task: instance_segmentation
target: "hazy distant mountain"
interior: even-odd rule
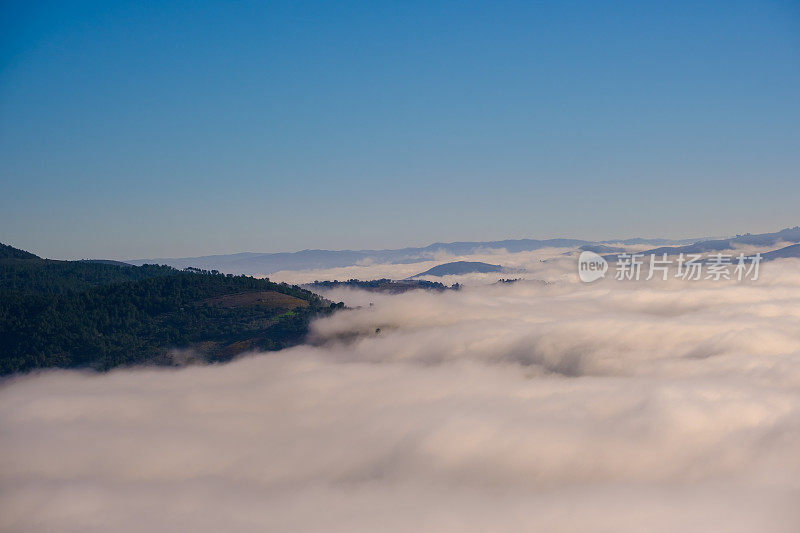
[[[574,239],[518,239],[500,241],[436,243],[424,247],[380,250],[305,250],[297,252],[269,253],[258,253],[248,252],[225,255],[215,255],[185,258],[161,258],[132,260],[128,262],[135,265],[150,264],[164,264],[178,268],[193,267],[236,274],[268,274],[282,270],[304,270],[338,268],[350,266],[365,262],[403,264],[435,260],[437,254],[466,255],[486,250],[504,249],[511,253],[537,250],[550,247],[573,248],[584,246],[603,246],[608,243],[639,244],[645,243],[660,244],[683,244],[696,241],[675,241],[667,239],[639,239],[613,240],[598,242]],[[610,253],[619,248],[611,248]]]
[[[666,253],[672,255],[683,253],[688,254],[700,254],[733,249],[738,246],[757,246],[766,248],[784,243],[800,243],[800,225],[793,228],[788,228],[773,233],[737,235],[735,238],[706,240],[683,246],[664,246],[640,252],[646,255],[654,254],[659,255]],[[617,259],[616,255],[605,257],[613,262]]]
[[[680,245],[689,244],[703,240],[707,240],[708,238],[676,239],[660,238],[631,238],[627,239],[617,239],[598,241],[602,244],[640,245]]]
[[[783,242],[800,243],[800,225],[793,228],[787,228],[774,233],[737,235],[732,241],[742,244],[761,246],[771,246]]]
[[[610,246],[603,244],[589,244],[578,247],[580,251],[590,251],[598,254],[613,253],[620,253],[625,251],[625,249],[621,247]]]
[[[795,244],[783,248],[762,254],[763,260],[768,261],[777,259],[790,258],[800,258],[800,244]]]
[[[462,274],[477,273],[507,272],[505,268],[499,265],[488,264],[481,262],[456,261],[435,266],[435,267],[411,277],[412,278],[429,276],[464,275]]]
[[[800,244],[800,227],[783,229],[774,233],[737,235],[736,237],[720,239],[685,239],[681,240],[644,238],[612,239],[600,241],[589,241],[577,239],[515,239],[483,242],[477,241],[442,243],[436,243],[423,247],[413,247],[398,249],[370,250],[305,250],[297,252],[265,253],[245,252],[241,253],[182,258],[161,258],[130,260],[129,264],[164,264],[180,269],[192,267],[235,274],[268,274],[283,270],[311,270],[347,267],[361,263],[376,263],[407,264],[435,260],[438,254],[467,255],[487,250],[504,249],[511,253],[537,250],[550,247],[569,248],[594,251],[601,254],[620,254],[622,250],[618,245],[636,245],[649,244],[662,246],[642,253],[704,253],[728,249],[738,244],[769,247],[783,242]],[[607,256],[611,260],[615,260],[616,256]]]

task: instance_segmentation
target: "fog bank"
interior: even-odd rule
[[[297,532],[410,531],[679,531],[800,531],[800,330],[800,279],[797,261],[777,261],[755,282],[620,282],[489,285],[442,293],[413,292],[395,296],[349,293],[350,302],[375,305],[338,313],[313,325],[313,344],[275,353],[250,355],[226,365],[167,369],[118,370],[105,374],[53,371],[8,380],[0,388],[0,529],[7,531],[293,531]]]

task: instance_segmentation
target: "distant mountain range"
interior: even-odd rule
[[[659,246],[642,253],[650,254],[705,253],[729,249],[738,245],[749,245],[767,248],[784,243],[800,243],[800,226],[772,233],[739,235],[729,238],[709,238],[676,240],[663,238],[638,238],[591,241],[576,239],[513,239],[509,240],[436,243],[423,247],[411,247],[399,249],[368,250],[304,250],[296,252],[266,253],[245,252],[241,253],[182,258],[160,258],[131,260],[127,263],[136,265],[151,264],[161,264],[180,269],[191,267],[236,274],[266,275],[283,270],[310,270],[338,268],[367,263],[409,264],[434,260],[442,254],[457,256],[469,255],[484,251],[504,249],[511,253],[537,250],[551,247],[593,251],[599,254],[618,254],[624,250],[619,246],[644,245]],[[607,259],[616,260],[616,255],[606,255]]]
[[[509,253],[531,251],[549,247],[566,248],[593,247],[601,253],[612,253],[620,249],[604,246],[608,244],[639,245],[643,244],[662,245],[666,244],[677,245],[693,243],[698,239],[684,240],[632,238],[619,240],[591,241],[572,239],[525,239],[477,242],[435,243],[424,247],[380,250],[305,250],[297,252],[267,253],[246,252],[226,255],[217,255],[183,258],[159,258],[130,260],[130,264],[138,265],[149,264],[164,264],[180,269],[192,267],[235,274],[260,274],[264,275],[283,270],[304,270],[338,268],[350,266],[365,262],[399,264],[407,264],[434,260],[438,254],[448,254],[456,256],[473,254],[485,250],[506,249]]]
[[[689,245],[677,246],[664,246],[640,252],[645,255],[655,254],[660,255],[664,254],[675,255],[682,253],[689,254],[703,254],[728,250],[744,246],[753,246],[763,248],[768,248],[789,243],[800,243],[800,225],[793,228],[787,228],[777,232],[760,234],[746,234],[727,239],[717,239],[700,241]],[[791,245],[780,249],[762,253],[764,260],[794,257],[800,257],[800,246]],[[616,261],[619,255],[606,256],[607,260]]]

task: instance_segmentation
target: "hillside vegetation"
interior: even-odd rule
[[[0,375],[46,367],[85,367],[104,370],[120,365],[145,364],[175,365],[194,359],[209,362],[223,361],[250,349],[276,350],[301,342],[311,318],[340,307],[298,287],[245,276],[235,276],[195,269],[180,271],[167,266],[147,265],[137,267],[101,262],[47,260],[3,244],[0,250]]]
[[[390,294],[401,294],[413,290],[428,290],[440,292],[450,289],[458,290],[461,285],[455,284],[450,287],[438,282],[434,282],[423,280],[393,280],[386,278],[364,281],[356,279],[351,279],[347,281],[316,281],[308,285],[311,288],[322,290],[329,290],[337,288],[351,288],[374,292]]]

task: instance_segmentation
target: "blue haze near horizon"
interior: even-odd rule
[[[796,2],[411,2],[395,3],[265,2],[9,2],[0,6],[0,240],[51,258],[185,257],[246,251],[271,252],[307,249],[389,249],[440,242],[559,237],[598,240],[639,236],[681,238],[772,231],[800,224],[800,5]]]

